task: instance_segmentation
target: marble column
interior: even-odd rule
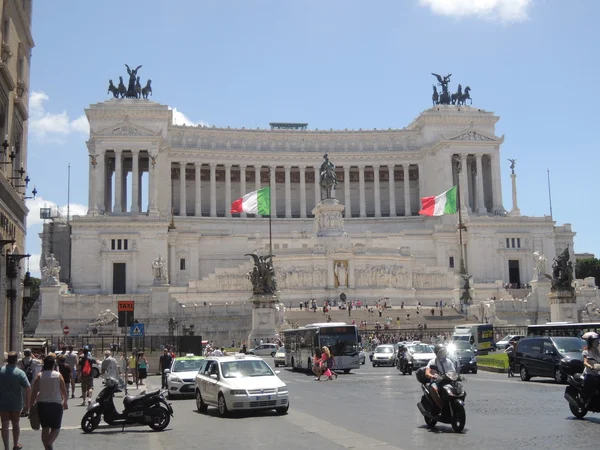
[[[306,194],[305,175],[305,166],[299,166],[300,176],[300,218],[306,218],[307,216]]]
[[[140,192],[140,187],[139,182],[140,178],[139,167],[139,149],[133,149],[132,152],[132,201],[130,210],[132,214],[139,214],[140,210],[139,196]]]
[[[97,158],[97,165],[95,171],[97,182],[96,187],[96,191],[94,194],[94,201],[97,202],[97,208],[99,213],[101,214],[106,211],[105,200],[106,184],[105,186],[106,178],[106,150],[102,149],[99,153],[99,155]]]
[[[407,216],[411,216],[412,214],[411,210],[410,189],[409,167],[408,163],[403,164],[404,186],[404,210],[405,208],[404,215]]]
[[[231,197],[231,170],[232,164],[225,164],[225,217],[231,217],[231,206],[232,202]]]
[[[246,167],[248,167],[244,164],[239,164],[240,170],[240,185],[241,195],[239,196],[243,197],[247,193],[246,188]],[[242,212],[241,214],[240,212],[240,217],[245,217],[248,215],[244,212]]]
[[[217,217],[216,204],[216,163],[212,162],[209,164],[210,168],[210,217]]]
[[[122,193],[123,189],[122,184],[123,180],[122,159],[122,150],[118,149],[115,149],[115,185],[114,202],[113,213],[123,213],[122,200]]]
[[[179,186],[180,195],[179,216],[183,217],[187,216],[187,210],[186,175],[186,168],[187,164],[184,160],[179,163],[180,167]]]
[[[418,163],[418,180],[419,192],[418,197],[419,199],[425,197],[424,190],[425,192],[424,183],[424,163]],[[419,209],[420,207],[422,205],[419,205]]]
[[[488,213],[485,206],[484,195],[483,175],[482,164],[482,154],[476,154],[476,190],[477,194],[476,194],[478,210],[478,214],[483,214]]]
[[[143,175],[143,171],[139,171],[138,174],[138,201],[137,201],[139,212],[143,212],[142,196],[143,186],[143,178],[142,180]]]
[[[335,286],[335,278],[334,267],[334,263],[333,259],[327,261],[328,266],[328,270],[327,285],[328,289],[333,289]]]
[[[113,199],[113,194],[112,179],[114,172],[111,164],[110,157],[107,162],[108,166],[105,173],[105,183],[104,181],[105,188],[104,195],[106,211],[108,213],[112,213],[114,204]]]
[[[395,186],[395,165],[388,165],[388,169],[389,197],[389,217],[396,217],[397,213],[396,212]]]
[[[277,218],[277,213],[276,190],[276,165],[272,165],[270,168],[270,180],[271,190],[270,194],[271,206],[271,218]]]
[[[158,152],[154,155],[149,155],[149,186],[149,211],[150,215],[155,216],[159,214],[159,211],[157,206],[158,188],[157,172],[156,165],[155,161],[158,156]],[[170,173],[170,167],[169,170]]]
[[[460,196],[461,208],[465,211],[469,211],[467,185],[467,154],[460,154],[460,174],[459,179],[461,195]]]
[[[374,191],[375,213],[375,217],[381,217],[381,210],[380,187],[380,166],[377,164],[373,166],[374,182]]]
[[[261,167],[262,166],[258,165],[256,166],[255,167],[255,190],[259,190],[261,187]]]
[[[501,172],[499,162],[499,158],[497,153],[493,153],[489,155],[490,157],[492,184],[493,213],[500,212],[504,211],[502,199],[501,186]]]
[[[344,191],[345,199],[344,197],[345,214],[345,218],[351,218],[352,216],[351,200],[350,179],[350,166],[344,166]]]
[[[201,206],[202,208],[201,195],[201,170],[202,162],[194,162],[195,172],[195,217],[201,217],[202,215]]]
[[[97,206],[97,191],[96,187],[97,183],[97,159],[94,165],[94,161],[90,159],[89,170],[89,179],[88,204],[88,208],[87,215],[93,216],[97,215],[98,211]]]
[[[366,217],[366,209],[365,186],[365,165],[358,165],[359,173],[359,197],[360,217]]]
[[[314,188],[315,206],[318,205],[321,199],[320,187],[319,183],[320,179],[319,167],[315,165],[314,170]]]
[[[285,218],[292,218],[291,190],[291,166],[289,165],[284,166],[285,174]]]
[[[128,212],[128,208],[127,205],[128,201],[127,192],[127,176],[128,172],[125,170],[123,171],[122,184],[122,198],[121,202],[122,208],[124,213]]]

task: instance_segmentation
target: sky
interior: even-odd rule
[[[71,0],[51,1],[35,0],[32,31],[36,45],[32,52],[28,172],[39,193],[36,200],[29,200],[27,251],[33,255],[30,264],[32,275],[39,276],[40,230],[39,207],[59,206],[66,214],[68,165],[71,165],[71,214],[85,214],[88,191],[88,125],[83,110],[91,104],[108,100],[108,80],[127,75],[124,64],[143,66],[138,75],[152,79],[153,100],[172,107],[177,124],[267,128],[269,122],[308,122],[311,129],[381,129],[405,127],[431,104],[432,73],[453,73],[450,87],[470,85],[473,106],[498,114],[497,135],[506,137],[501,149],[503,201],[508,211],[512,206],[508,158],[515,158],[521,215],[536,216],[549,215],[547,169],[551,179],[553,217],[558,224],[571,223],[576,234],[574,251],[600,254],[600,240],[594,237],[600,213],[593,210],[599,162],[597,90],[593,77],[600,72],[600,38],[595,29],[600,12],[600,1],[588,0],[574,2],[543,0],[384,0],[369,2],[355,0],[301,1],[262,0],[92,1]]]

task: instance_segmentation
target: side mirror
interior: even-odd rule
[[[543,353],[546,355],[554,355],[557,353],[553,350],[547,350]]]
[[[281,373],[281,371],[280,370],[276,370],[275,373],[277,375]]]
[[[210,374],[210,378],[217,380],[219,379],[219,378],[218,374],[214,373],[212,374]]]

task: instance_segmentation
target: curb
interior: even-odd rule
[[[494,367],[484,366],[478,364],[478,369],[484,371],[498,373],[507,373],[508,371],[507,369],[503,369]]]

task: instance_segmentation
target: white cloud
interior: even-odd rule
[[[40,269],[40,254],[31,254],[31,256],[29,259],[29,267],[30,273],[32,277],[40,278],[41,274]]]
[[[203,121],[195,122],[191,120],[184,114],[176,108],[171,108],[173,112],[173,124],[177,125],[198,126],[198,125],[205,126],[209,125]]]
[[[471,16],[495,19],[498,18],[505,22],[515,22],[522,21],[527,19],[527,11],[533,0],[419,0],[420,4],[431,9],[433,13],[446,16],[461,17],[471,17]]]
[[[43,223],[45,221],[40,218],[40,208],[52,208],[55,210],[59,211],[62,217],[66,217],[67,211],[67,205],[58,206],[55,202],[47,200],[39,196],[34,199],[28,199],[26,204],[29,209],[29,214],[27,218],[27,227],[30,228]],[[80,215],[87,215],[87,206],[75,203],[71,203],[69,209],[69,213],[71,216]]]
[[[66,111],[59,113],[51,113],[47,111],[44,104],[50,100],[47,94],[40,91],[36,91],[31,94],[29,103],[30,113],[30,132],[38,138],[42,139],[61,142],[63,138],[73,133],[79,134],[87,138],[89,134],[89,126],[86,116],[82,115],[72,121]]]

